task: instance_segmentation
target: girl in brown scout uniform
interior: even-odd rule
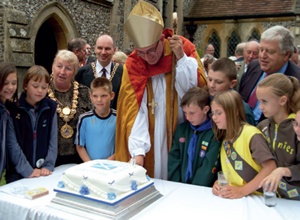
[[[276,165],[263,134],[255,127],[246,123],[243,105],[241,96],[235,90],[230,90],[218,93],[214,97],[211,104],[211,108],[213,124],[213,129],[217,139],[223,141],[221,146],[220,157],[222,171],[230,173],[228,180],[229,185],[225,186],[219,186],[217,180],[213,187],[213,193],[224,198],[234,199],[243,197],[252,193],[258,193],[260,182],[272,172],[276,167]]]
[[[299,101],[300,94],[299,85],[299,81],[294,77],[288,77],[283,74],[276,73],[267,77],[259,83],[256,92],[257,98],[260,102],[260,108],[267,119],[259,123],[257,127],[264,133],[268,141],[269,147],[273,154],[276,161],[277,167],[274,171],[261,182],[260,186],[269,185],[269,191],[277,191],[281,197],[296,200],[300,200],[300,144],[293,129],[298,130],[299,115],[298,118],[298,123],[295,119],[296,105]]]

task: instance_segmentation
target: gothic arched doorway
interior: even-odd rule
[[[45,21],[42,25],[38,31],[35,42],[35,47],[34,45],[35,51],[35,64],[38,65],[44,66],[51,75],[52,69],[52,63],[56,53],[57,53],[58,48],[57,43],[53,29],[50,22],[49,21]]]
[[[78,31],[72,18],[69,13],[60,3],[55,2],[46,4],[40,11],[32,22],[32,26],[31,35],[33,42],[32,46],[34,53],[34,63],[37,65],[41,65],[45,67],[50,74],[52,71],[52,64],[57,51],[62,49],[66,49],[68,40],[75,37],[79,35]]]

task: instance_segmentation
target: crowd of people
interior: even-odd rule
[[[137,165],[144,166],[150,177],[185,183],[211,187],[213,194],[230,199],[243,197],[253,193],[260,194],[263,186],[268,185],[270,191],[277,191],[279,196],[288,199],[300,200],[300,69],[295,61],[298,55],[291,32],[283,26],[273,26],[262,33],[260,42],[252,40],[238,45],[234,57],[214,58],[214,45],[208,44],[205,48],[205,55],[201,60],[194,44],[184,37],[174,34],[171,29],[165,29],[161,14],[153,5],[140,0],[132,10],[124,26],[125,31],[136,48],[127,54],[118,51],[112,37],[106,34],[99,36],[95,43],[93,56],[91,45],[81,38],[75,38],[69,41],[66,49],[58,51],[54,59],[51,74],[43,66],[35,65],[28,69],[23,81],[23,91],[18,98],[17,91],[17,69],[12,63],[0,62],[0,138],[1,142],[0,155],[0,185],[20,179],[51,175],[57,165],[72,163],[80,163],[96,159],[107,159],[127,162],[133,160]],[[217,171],[230,172],[228,186],[220,186],[217,179]]]

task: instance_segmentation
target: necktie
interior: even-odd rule
[[[258,100],[257,101],[256,92],[256,87],[250,96],[248,102],[249,105],[252,109],[252,111],[255,107]]]
[[[248,102],[249,106],[253,109],[252,110],[254,109],[256,105],[258,100],[256,96],[256,91],[257,85],[256,86],[253,91],[249,98]],[[260,82],[261,81],[268,75],[264,72],[262,76],[259,80],[257,84]]]
[[[101,71],[102,73],[101,77],[107,78],[106,77],[106,69],[104,67]]]

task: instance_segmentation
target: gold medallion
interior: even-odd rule
[[[65,123],[60,129],[60,132],[63,138],[71,138],[74,132],[73,128],[69,125],[67,123],[74,118],[75,115],[77,111],[76,111],[78,103],[78,98],[79,90],[78,92],[79,84],[79,83],[75,81],[73,83],[73,96],[71,106],[71,108],[67,106],[68,105],[62,103],[56,98],[51,85],[49,86],[48,91],[48,95],[51,99],[57,103],[57,107],[56,111],[58,114],[60,118],[62,118]],[[67,107],[62,107],[65,106]]]
[[[71,113],[71,109],[67,106],[62,109],[62,113],[65,115],[69,115]]]
[[[68,138],[72,137],[72,136],[74,132],[73,128],[69,125],[67,123],[65,124],[61,127],[60,132],[63,138]]]

